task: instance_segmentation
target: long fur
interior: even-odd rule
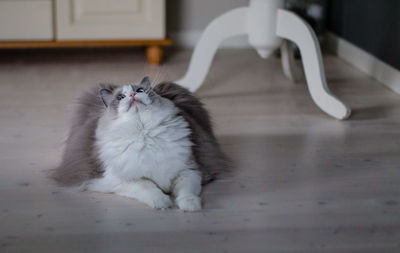
[[[105,111],[105,107],[99,93],[100,88],[105,88],[112,90],[118,86],[112,85],[105,85],[103,84],[92,88],[78,98],[75,107],[68,137],[66,141],[66,145],[61,164],[53,173],[53,177],[62,185],[78,185],[88,180],[96,178],[102,177],[104,169],[98,158],[98,151],[95,146],[95,132],[99,119]],[[222,152],[214,135],[210,118],[202,103],[188,90],[174,83],[162,83],[155,86],[153,90],[161,96],[170,100],[179,108],[181,114],[189,124],[191,131],[190,139],[193,143],[192,150],[194,158],[198,165],[198,170],[201,172],[203,184],[207,183],[216,178],[216,176],[222,172],[227,170],[228,164],[226,157]]]
[[[228,160],[221,150],[213,132],[212,123],[209,115],[200,100],[193,95],[190,91],[185,88],[174,83],[160,83],[152,89],[160,95],[171,100],[181,111],[182,115],[189,124],[192,131],[190,138],[193,143],[192,150],[196,161],[202,174],[202,182],[205,184],[213,180],[220,174],[227,171],[229,166]]]
[[[115,85],[102,84],[93,87],[78,97],[74,105],[70,128],[66,142],[61,164],[56,168],[52,176],[59,183],[66,186],[77,185],[82,183],[87,180],[95,178],[101,177],[104,171],[102,165],[99,161],[97,151],[94,144],[95,140],[95,132],[99,118],[103,114],[105,107],[99,95],[99,89],[104,88],[115,89]]]

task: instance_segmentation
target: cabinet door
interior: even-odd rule
[[[56,0],[56,38],[59,40],[97,40],[120,39],[161,39],[165,37],[165,0],[68,0]]]
[[[49,40],[53,39],[53,25],[52,4],[52,0],[0,0],[0,40]]]

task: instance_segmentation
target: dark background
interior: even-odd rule
[[[400,70],[400,0],[330,0],[328,3],[327,28],[332,32],[373,55],[392,66]]]

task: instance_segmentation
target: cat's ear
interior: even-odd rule
[[[144,86],[143,87],[147,89],[147,88],[151,88],[151,84],[150,80],[148,76],[145,76],[140,83],[140,85]]]
[[[111,91],[107,89],[104,88],[99,91],[99,92],[103,102],[107,108],[111,102],[113,97],[112,95],[112,91]]]

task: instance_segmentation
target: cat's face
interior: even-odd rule
[[[108,107],[119,114],[128,112],[132,111],[134,112],[144,107],[152,104],[153,98],[155,94],[151,87],[150,81],[148,77],[146,77],[138,84],[126,85],[111,91],[107,89],[101,89],[100,94],[104,103],[106,107]]]

